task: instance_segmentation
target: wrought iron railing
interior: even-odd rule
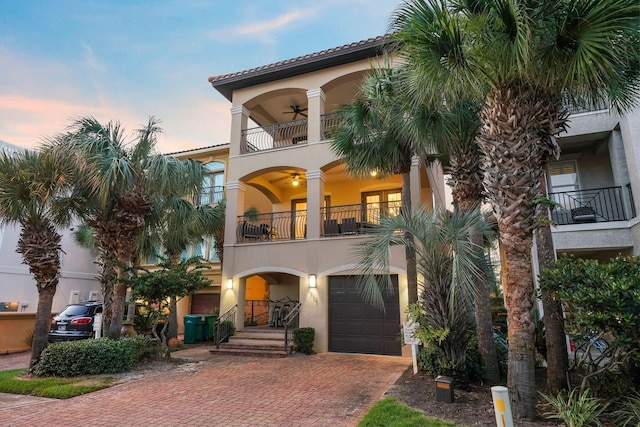
[[[238,305],[236,304],[218,318],[215,325],[215,343],[218,348],[220,344],[228,340],[229,337],[235,334],[236,328],[235,320],[237,315]]]
[[[322,132],[324,140],[333,138],[333,132],[337,127],[339,123],[339,115],[335,112],[331,112],[333,113],[328,113],[321,116]]]
[[[321,208],[321,219],[322,223],[321,236],[328,237],[361,234],[370,232],[372,227],[380,222],[380,218],[384,216],[394,216],[400,214],[401,201],[394,201],[392,202],[374,203],[334,206]]]
[[[560,205],[552,209],[551,214],[551,218],[556,224],[561,225],[584,223],[618,221],[622,221],[627,219],[625,212],[621,187],[608,187],[606,188],[601,188],[563,192],[550,193],[549,197]]]
[[[307,118],[284,122],[247,129],[242,131],[242,137],[241,154],[268,150],[307,143],[307,135],[308,123]]]
[[[299,316],[301,308],[301,304],[299,301],[291,310],[284,319],[284,350],[286,353],[290,353],[289,344],[289,331],[299,327]]]
[[[203,187],[196,202],[198,206],[209,205],[213,205],[219,203],[224,197],[224,186],[215,186],[211,187]]]
[[[580,103],[572,102],[571,103],[568,99],[564,99],[564,105],[567,109],[570,114],[576,114],[588,112],[595,111],[607,110],[609,107],[607,103],[602,101],[596,102],[590,102],[586,100]]]
[[[633,194],[631,186],[631,183],[628,183],[626,186],[629,198],[631,214],[631,218],[636,218],[637,214],[634,201]]]
[[[249,243],[286,240],[297,240],[306,238],[307,210],[298,210],[296,211],[275,212],[266,214],[261,214],[248,218],[245,216],[239,216],[237,223],[237,237],[236,241],[239,243]]]
[[[244,326],[260,326],[269,325],[269,320],[270,306],[268,300],[245,300],[245,307]]]

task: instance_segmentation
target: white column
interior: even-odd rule
[[[225,215],[225,245],[236,243],[237,217],[244,214],[245,185],[239,181],[226,182],[226,191],[227,203]]]
[[[324,194],[325,174],[320,170],[316,170],[314,171],[307,171],[306,175],[307,183],[307,239],[319,238],[321,231],[321,217],[320,212],[324,199]]]
[[[422,193],[420,173],[420,167],[421,163],[419,157],[414,157],[412,160],[410,174],[411,196],[411,202],[412,210],[414,210],[423,204],[422,197],[421,193]]]
[[[310,144],[319,142],[324,140],[322,129],[322,115],[324,114],[326,97],[322,89],[307,90],[308,106],[308,143]]]
[[[230,157],[240,154],[240,148],[243,141],[242,135],[242,131],[247,129],[248,120],[250,112],[245,107],[241,105],[230,109],[232,116],[231,124],[230,147],[229,153]]]

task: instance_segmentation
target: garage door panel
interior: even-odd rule
[[[342,276],[329,276],[329,351],[359,353],[397,355],[401,354],[401,345],[397,338],[400,330],[400,317],[397,276],[391,276],[395,289],[393,294],[385,293],[384,298],[386,311],[382,311],[362,301],[356,284],[357,278]]]

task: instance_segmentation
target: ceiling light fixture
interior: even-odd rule
[[[294,186],[298,186],[299,184],[299,176],[298,174],[294,174],[292,180],[292,185]]]

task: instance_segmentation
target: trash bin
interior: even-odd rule
[[[202,341],[202,330],[204,322],[201,315],[184,315],[184,324],[185,328],[184,337],[184,344],[191,344]]]
[[[213,340],[214,332],[214,326],[217,320],[218,316],[214,314],[204,314],[200,316],[203,318],[202,335],[202,341],[209,341]]]
[[[436,385],[436,401],[441,402],[449,403],[453,403],[454,399],[454,391],[453,378],[444,376],[439,376],[435,379]]]

